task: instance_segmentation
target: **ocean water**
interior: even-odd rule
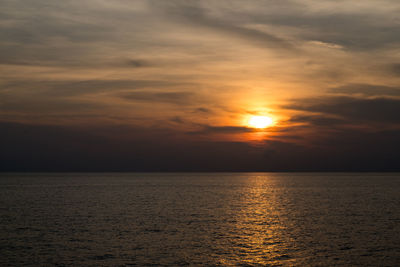
[[[364,173],[142,173],[10,174],[2,173],[0,179],[0,266],[400,266],[400,174]]]

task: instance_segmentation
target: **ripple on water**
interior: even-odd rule
[[[234,174],[223,173],[213,174],[69,174],[57,175],[25,174],[21,177],[16,174],[0,176],[0,188],[0,202],[2,206],[0,220],[0,266],[217,266],[396,266],[400,259],[400,212],[400,177],[396,174],[278,174],[274,173],[246,174],[242,173]]]

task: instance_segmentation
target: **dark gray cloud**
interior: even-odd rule
[[[382,2],[369,2],[369,8],[361,9],[349,1],[334,2],[334,1],[305,2],[284,1],[284,7],[279,6],[280,2],[274,6],[268,2],[260,5],[258,9],[254,8],[247,11],[239,11],[235,10],[231,15],[239,19],[243,22],[274,26],[278,27],[285,26],[300,30],[297,34],[297,38],[307,41],[318,41],[330,44],[335,44],[351,50],[359,50],[378,49],[387,46],[398,44],[400,41],[400,30],[398,22],[394,22],[392,18],[400,8],[398,4],[394,1],[385,1],[387,6],[392,6],[392,13],[378,12],[373,7],[382,5]],[[319,4],[324,8],[312,10]]]
[[[381,85],[361,84],[348,84],[346,85],[345,85],[329,89],[328,92],[332,93],[349,94],[360,94],[366,96],[400,96],[400,87],[393,87]]]
[[[331,127],[341,125],[348,123],[348,121],[344,119],[337,118],[320,115],[298,115],[290,118],[289,122],[296,123],[307,123],[311,124],[315,126],[324,126]]]
[[[163,11],[164,15],[184,23],[203,28],[240,39],[241,40],[249,42],[266,47],[271,47],[280,49],[297,50],[290,42],[274,34],[265,32],[235,24],[235,20],[226,21],[222,20],[217,17],[210,14],[207,9],[202,7],[198,2],[190,1],[153,1],[158,8]]]
[[[390,64],[388,68],[389,72],[390,73],[396,75],[396,76],[400,76],[400,63],[395,63],[397,64]]]
[[[376,19],[367,14],[363,15],[351,14],[314,15],[313,15],[308,15],[302,14],[297,14],[291,17],[276,17],[263,19],[264,21],[278,25],[285,25],[289,26],[309,29],[310,31],[301,35],[304,40],[314,40],[332,44],[336,44],[351,49],[377,49],[389,45],[398,44],[400,41],[400,30],[398,26],[388,25],[382,25],[376,24]]]
[[[294,101],[290,104],[284,106],[284,108],[302,111],[326,114],[337,116],[350,122],[366,122],[389,123],[400,123],[400,99],[384,98],[367,98],[345,97],[320,97],[322,98],[300,99]]]
[[[213,111],[211,109],[203,107],[198,107],[200,108],[197,108],[192,112],[197,113],[212,113]]]
[[[114,80],[96,79],[90,80],[80,80],[76,81],[66,80],[19,80],[7,81],[0,85],[0,91],[12,91],[16,92],[21,91],[37,92],[46,96],[69,96],[80,95],[103,92],[113,92],[121,90],[136,90],[138,89],[175,87],[182,86],[193,86],[193,84],[182,82],[176,82],[161,80],[128,80],[118,79]]]
[[[59,46],[53,47],[49,44],[35,45],[33,48],[29,43],[25,44],[15,44],[5,42],[7,43],[0,43],[0,63],[3,64],[15,65],[34,66],[77,66],[75,67],[91,65],[98,63],[96,59],[91,55],[92,53],[88,48],[72,45],[68,47]]]
[[[352,50],[362,50],[377,49],[398,44],[400,40],[400,28],[397,22],[393,21],[393,16],[400,10],[400,6],[395,1],[376,2],[372,1],[364,6],[369,8],[360,9],[350,1],[335,2],[321,1],[314,3],[310,1],[258,1],[220,1],[216,2],[208,1],[189,1],[176,0],[172,1],[153,1],[153,6],[161,9],[167,14],[167,18],[174,19],[224,34],[267,47],[280,47],[290,49],[295,48],[293,40],[302,41],[318,41],[328,44],[333,44]],[[388,14],[389,9],[384,12],[379,12],[374,6],[380,6],[385,4],[392,7],[392,13]],[[249,28],[248,25],[267,26],[262,31],[255,28]],[[291,41],[277,35],[279,31],[284,36],[290,36]],[[265,29],[276,29],[269,32]],[[322,8],[314,8],[318,5]]]
[[[254,154],[254,148],[245,143],[235,142],[202,142],[179,140],[168,138],[173,134],[161,129],[149,131],[143,128],[125,127],[122,131],[129,134],[130,139],[119,138],[111,131],[110,135],[103,135],[116,126],[89,129],[67,128],[69,127],[28,125],[1,122],[0,127],[0,171],[14,170],[25,171],[109,171],[197,171],[212,170],[219,171],[228,170],[228,166],[233,162],[241,162],[240,166],[235,167],[238,171],[254,168],[254,163],[251,158],[246,159],[245,155]],[[257,152],[262,156],[262,151]],[[117,129],[119,133],[122,129]]]
[[[0,93],[0,115],[6,115],[10,112],[29,119],[32,116],[40,114],[64,114],[66,119],[68,114],[81,114],[82,118],[86,116],[87,112],[91,112],[102,109],[106,106],[101,103],[87,101],[79,99],[71,99],[52,97],[38,97],[37,95],[15,96],[7,93],[3,94]]]
[[[399,150],[400,146],[400,131],[385,131],[367,132],[358,130],[345,129],[323,136],[309,136],[308,144],[303,144],[274,141],[267,141],[265,147],[266,166],[270,167],[276,170],[299,171],[381,171],[394,171],[399,169],[400,160],[399,158],[400,154]]]
[[[134,68],[149,67],[153,65],[151,62],[145,60],[137,59],[131,59],[126,61],[126,65]]]
[[[30,17],[18,18],[17,14],[15,18],[19,23],[14,23],[10,26],[4,25],[0,26],[0,37],[4,40],[8,40],[9,42],[16,43],[42,44],[50,38],[62,38],[66,41],[83,42],[94,42],[102,40],[107,35],[112,35],[112,28],[89,23],[85,23],[68,20],[63,20],[54,16],[49,16],[42,13],[41,19]]]
[[[73,66],[95,65],[99,66],[110,59],[103,55],[120,54],[139,56],[149,53],[148,48],[152,51],[157,51],[184,46],[173,34],[171,38],[165,38],[166,31],[174,34],[189,28],[193,33],[201,29],[219,34],[224,38],[232,38],[264,47],[300,51],[299,44],[303,41],[319,41],[343,46],[350,49],[373,49],[397,45],[400,40],[400,27],[394,18],[400,8],[396,1],[369,1],[364,9],[357,8],[352,1],[342,1],[336,4],[331,1],[266,1],[192,1],[182,0],[160,1],[144,1],[138,0],[133,3],[118,1],[107,3],[100,1],[66,1],[56,4],[51,0],[25,1],[3,0],[0,15],[0,62],[6,64]],[[134,60],[125,64],[128,67],[145,67],[147,63]],[[391,7],[384,12],[379,12],[379,8],[385,5]],[[184,51],[188,52],[194,47],[186,47]],[[319,9],[313,6],[324,7]]]
[[[205,125],[201,125],[201,129],[197,131],[193,131],[188,133],[193,135],[200,134],[206,134],[204,135],[218,133],[224,134],[241,133],[254,132],[255,130],[251,128],[239,126],[215,126]]]
[[[133,92],[129,92],[118,95],[125,100],[133,101],[158,102],[169,103],[171,104],[182,105],[193,104],[195,94],[191,92],[160,92],[140,91]]]
[[[103,110],[109,108],[109,104],[99,101],[90,101],[83,96],[95,96],[104,93],[112,95],[119,95],[123,98],[128,100],[169,103],[182,105],[187,104],[194,99],[194,93],[176,92],[147,92],[141,91],[135,94],[131,91],[173,87],[179,88],[183,86],[187,87],[194,86],[184,82],[172,82],[160,80],[111,80],[97,79],[95,80],[82,80],[78,81],[64,80],[18,80],[6,81],[0,84],[0,117],[11,116],[10,111],[13,116],[31,118],[35,116],[38,118],[50,117],[51,114],[60,116],[63,113],[65,119],[77,121],[75,119],[71,119],[70,115],[75,114],[81,114],[82,119],[92,116],[94,112],[99,115],[97,119],[105,118]],[[124,117],[120,116],[118,121],[125,121]]]
[[[21,124],[0,122],[0,171],[400,171],[400,131],[386,131],[366,132],[354,130],[344,130],[325,137],[313,137],[308,145],[304,145],[279,141],[267,141],[256,146],[241,142],[195,141],[176,137],[176,133],[159,129],[150,131],[143,128],[106,126],[91,128],[84,128]],[[122,138],[118,136],[122,131],[130,138]]]
[[[138,38],[141,26],[145,25],[149,20],[144,18],[149,15],[131,8],[120,8],[119,3],[108,5],[99,1],[67,1],[55,4],[54,1],[40,0],[27,2],[18,0],[14,1],[4,0],[1,5],[0,18],[0,63],[5,64],[38,65],[63,66],[76,66],[101,65],[109,60],[104,52],[117,54],[129,44],[132,49],[136,48],[141,41],[132,42],[133,38],[127,28],[136,33],[134,36]]]
[[[178,116],[176,116],[172,118],[169,120],[175,123],[181,124],[185,122],[185,120]]]

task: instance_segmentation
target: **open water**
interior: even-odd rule
[[[112,173],[40,174],[36,173],[12,174],[2,173],[0,179],[0,266],[400,266],[400,174],[366,173]]]

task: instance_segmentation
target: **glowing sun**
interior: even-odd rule
[[[260,129],[265,128],[272,125],[274,122],[272,118],[265,116],[253,116],[249,118],[248,125],[251,127]]]

